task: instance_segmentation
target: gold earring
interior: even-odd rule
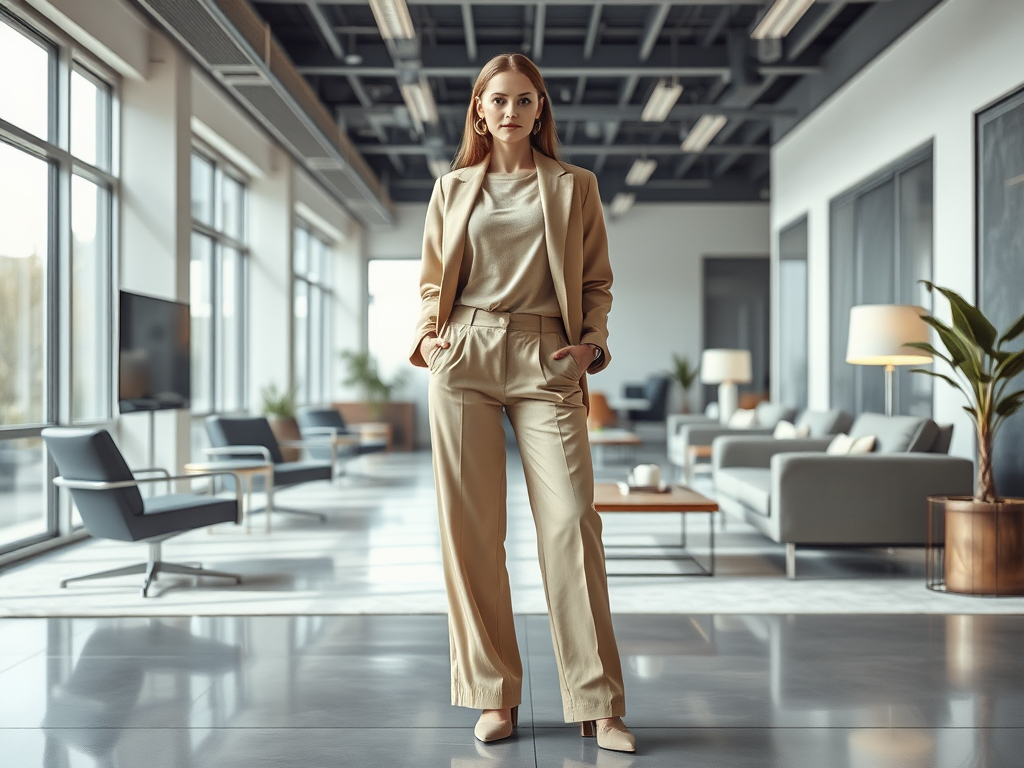
[[[485,119],[481,117],[474,122],[473,126],[476,133],[481,136],[485,136],[488,134],[488,130]]]
[[[538,134],[541,129],[541,121],[538,117],[535,121],[534,127],[531,132],[534,135]]]

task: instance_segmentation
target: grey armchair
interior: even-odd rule
[[[328,438],[334,441],[338,448],[338,455],[360,455],[387,451],[387,440],[362,441],[358,432],[350,430],[341,413],[335,409],[319,408],[302,408],[296,414],[297,423],[304,439]],[[312,457],[321,460],[330,459],[328,446],[313,446],[308,449]]]
[[[625,385],[624,390],[625,397],[647,399],[648,407],[644,410],[628,410],[628,419],[633,422],[660,422],[665,420],[666,416],[668,396],[671,381],[670,377],[664,374],[650,374],[643,385],[629,384]]]
[[[206,455],[234,460],[260,458],[273,466],[273,486],[265,489],[268,495],[267,514],[273,511],[284,512],[327,520],[323,513],[300,509],[281,507],[274,502],[274,493],[276,489],[313,481],[333,479],[336,456],[334,441],[329,438],[291,441],[287,444],[306,448],[321,447],[330,452],[331,460],[317,460],[285,462],[278,441],[265,417],[227,417],[212,415],[207,417],[205,423],[212,447],[205,449]]]
[[[786,544],[786,570],[789,578],[796,578],[796,546],[830,545],[861,546],[925,545],[926,541],[926,500],[929,495],[970,495],[973,490],[973,462],[947,455],[953,426],[940,427],[926,418],[863,413],[850,428],[850,437],[876,436],[876,452],[859,455],[827,455],[830,437],[782,440],[765,437],[722,436],[713,441],[714,482],[717,500],[722,511],[740,516],[774,541]]]
[[[55,484],[68,489],[81,514],[85,527],[93,537],[133,542],[145,541],[150,548],[147,562],[66,579],[61,582],[61,589],[73,582],[145,573],[141,594],[145,597],[159,573],[167,573],[228,578],[240,583],[240,575],[166,562],[161,559],[163,542],[179,534],[218,523],[239,522],[242,507],[241,484],[235,475],[236,499],[228,499],[190,494],[171,494],[144,499],[137,486],[142,483],[171,481],[234,474],[228,471],[199,473],[173,477],[163,470],[140,470],[138,474],[148,473],[157,475],[146,478],[138,477],[130,470],[109,433],[103,429],[48,428],[42,431],[42,437],[61,475],[54,480]]]

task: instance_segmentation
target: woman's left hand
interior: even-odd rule
[[[576,360],[582,373],[586,371],[596,358],[597,353],[594,347],[588,344],[563,347],[552,354],[552,360],[558,360],[570,355]]]

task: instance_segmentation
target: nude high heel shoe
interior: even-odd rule
[[[513,730],[518,724],[518,705],[511,708],[509,720],[503,719],[497,711],[482,713],[474,729],[474,735],[479,741],[487,743],[505,739],[512,735]]]
[[[596,735],[598,746],[606,750],[631,753],[635,752],[635,738],[617,716],[599,722],[595,720],[580,722],[582,737],[592,737]]]

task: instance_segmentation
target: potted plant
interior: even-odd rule
[[[1000,498],[997,493],[992,466],[993,440],[1004,421],[1024,407],[1024,389],[1011,390],[1011,381],[1024,371],[1024,350],[1010,351],[1003,347],[1024,334],[1024,314],[1001,334],[982,312],[954,291],[923,281],[929,291],[938,290],[950,303],[952,322],[950,326],[928,314],[921,318],[936,331],[945,351],[941,352],[929,343],[913,343],[909,345],[925,350],[948,365],[952,375],[921,369],[914,370],[943,380],[963,394],[969,404],[964,407],[975,426],[978,450],[976,491],[974,497],[945,499],[945,581],[947,590],[967,594],[1024,594],[1024,499]]]
[[[347,350],[340,353],[341,357],[347,368],[347,375],[343,382],[347,386],[357,387],[366,403],[371,418],[377,421],[382,419],[385,404],[390,401],[394,391],[404,385],[406,378],[404,374],[400,373],[387,382],[381,377],[376,359],[368,351],[358,352]]]
[[[670,374],[683,390],[682,413],[690,413],[689,393],[699,374],[699,365],[693,366],[686,355],[681,357],[673,353],[673,366]]]
[[[279,389],[276,384],[269,384],[261,389],[262,410],[266,417],[275,436],[279,442],[301,440],[301,435],[295,417],[297,387],[286,389]],[[289,462],[298,461],[301,455],[300,449],[296,447],[281,446],[282,457]]]

